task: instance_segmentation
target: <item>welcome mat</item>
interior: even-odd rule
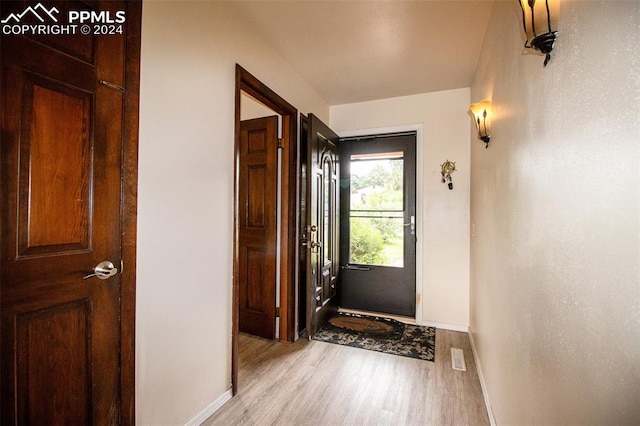
[[[435,328],[418,326],[402,323],[392,319],[347,313],[339,313],[327,322],[314,336],[315,340],[402,356],[430,361],[435,361]]]

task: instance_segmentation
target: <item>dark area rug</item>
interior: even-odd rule
[[[435,328],[418,326],[402,323],[392,319],[345,313],[339,313],[328,321],[314,336],[314,340],[322,341],[337,344],[430,361],[435,361]]]

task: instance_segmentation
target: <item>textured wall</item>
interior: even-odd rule
[[[553,58],[545,70],[541,56],[523,55],[520,13],[516,1],[495,2],[471,94],[472,100],[493,99],[495,117],[489,150],[474,142],[471,151],[471,328],[497,424],[640,424],[640,95],[640,1],[561,1],[560,6],[559,36]]]

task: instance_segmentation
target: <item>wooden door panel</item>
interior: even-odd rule
[[[91,369],[90,314],[90,299],[84,299],[76,301],[50,306],[44,309],[17,316],[16,336],[18,384],[18,411],[21,424],[90,424]],[[55,404],[38,403],[45,395],[47,399],[54,400]]]
[[[241,121],[239,172],[239,331],[271,339],[275,338],[276,272],[276,244],[277,232],[276,215],[277,193],[277,116]]]
[[[3,291],[2,324],[4,389],[15,389],[15,395],[11,398],[10,392],[3,392],[3,411],[16,407],[16,413],[5,412],[3,419],[18,419],[17,424],[115,424],[119,415],[119,405],[117,400],[119,379],[119,335],[113,332],[119,325],[119,307],[114,301],[118,300],[119,294],[118,280],[112,278],[102,284],[72,280],[51,280],[39,286],[25,284],[22,291]],[[88,414],[90,421],[75,421],[80,413]]]
[[[73,57],[89,64],[95,64],[96,58],[96,37],[92,35],[88,35],[80,37],[71,34],[67,35],[48,35],[33,37],[37,41],[55,49],[59,50]],[[68,10],[81,11],[97,11],[95,5],[91,5],[81,1],[67,1],[60,2],[55,6],[60,12],[59,16],[68,16]],[[102,4],[100,10],[104,10]]]
[[[245,305],[248,310],[260,314],[264,314],[267,310],[265,306],[265,292],[265,288],[262,284],[266,275],[268,275],[267,256],[267,250],[260,248],[255,248],[247,247],[247,287]]]
[[[2,236],[0,247],[1,322],[2,424],[119,424],[121,416],[121,395],[129,391],[121,388],[121,279],[119,274],[103,281],[96,278],[83,279],[100,261],[109,260],[120,270],[121,240],[122,151],[125,102],[124,78],[125,68],[125,35],[104,37],[3,36],[1,65],[2,137],[0,148],[0,197]],[[125,2],[91,2],[92,7],[99,11],[127,9]],[[42,2],[62,10],[88,8],[83,2]],[[4,17],[12,10],[23,10],[29,2],[3,2],[0,15]]]
[[[9,1],[3,6],[2,17],[4,18],[10,13],[20,14],[29,6],[33,7],[46,22],[39,21],[34,15],[27,13],[21,17],[20,24],[26,24],[37,25],[51,22],[46,11],[52,11],[52,15],[61,23],[66,20],[69,10],[98,11],[106,10],[105,6],[101,4],[99,10],[97,2],[88,3],[83,1]],[[93,64],[95,63],[95,55],[96,37],[92,35],[64,34],[26,34],[24,37],[60,51],[82,61]],[[42,6],[38,6],[39,2]]]
[[[249,166],[247,172],[247,201],[246,228],[250,228],[253,230],[264,230],[269,226],[266,214],[267,205],[270,203],[266,200],[268,189],[265,184],[268,182],[268,172],[265,164]]]
[[[18,257],[42,254],[49,254],[89,249],[90,240],[90,175],[92,146],[89,135],[92,134],[91,112],[93,100],[91,94],[27,75],[23,84],[22,133],[20,140],[19,193]]]
[[[32,71],[21,55],[13,55],[10,47],[3,55],[2,74],[3,101],[1,162],[2,180],[0,187],[3,218],[2,223],[2,274],[12,278],[2,281],[3,299],[11,298],[9,289],[23,287],[24,282],[34,286],[51,286],[53,282],[66,279],[62,273],[68,267],[80,274],[93,266],[91,232],[91,222],[95,208],[89,196],[93,191],[95,169],[92,158],[95,138],[91,138],[94,124],[95,85],[86,79],[74,83],[64,80],[54,69],[50,76],[49,62],[45,59],[38,72]],[[98,241],[100,247],[113,246],[113,238]],[[19,51],[29,50],[32,44],[28,42]],[[3,48],[19,43],[3,43]],[[59,255],[63,255],[64,264],[60,263]]]
[[[267,128],[259,127],[261,124],[254,125],[252,128],[249,128],[249,122],[246,122],[247,140],[247,148],[246,150],[247,154],[262,154],[267,155],[268,141],[269,134],[268,136]]]
[[[246,245],[242,248],[243,252],[240,256],[240,280],[243,284],[239,289],[239,303],[241,315],[241,331],[247,333],[271,339],[274,337],[275,317],[275,284],[270,286],[271,276],[275,282],[275,272],[267,250],[261,246],[253,247]]]

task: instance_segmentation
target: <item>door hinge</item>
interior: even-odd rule
[[[280,149],[284,148],[283,147],[283,140],[282,138],[278,138],[277,148]]]
[[[276,307],[275,310],[275,315],[276,317],[280,317],[280,307]]]

